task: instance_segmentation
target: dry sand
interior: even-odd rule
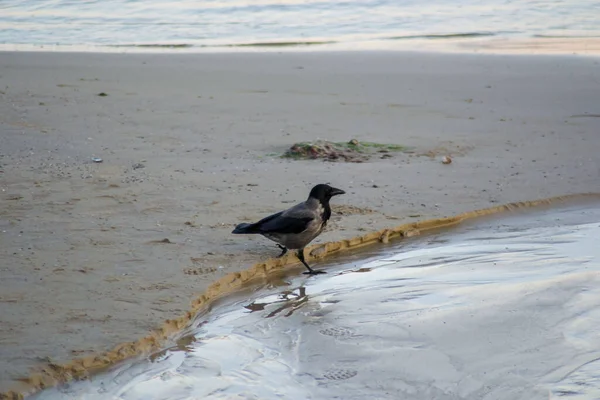
[[[304,199],[311,185],[325,181],[348,191],[334,201],[338,205],[329,231],[315,242],[331,241],[410,221],[449,215],[503,203],[600,190],[600,60],[594,57],[481,55],[370,52],[168,55],[134,54],[0,53],[0,278],[0,393],[43,360],[63,361],[109,348],[118,343],[138,338],[163,321],[189,309],[189,301],[220,276],[278,254],[278,249],[264,238],[229,235],[235,223],[259,218]],[[294,142],[319,139],[338,141],[357,140],[413,146],[414,151],[358,163],[289,160],[277,157]],[[439,161],[447,154],[454,160],[450,165]],[[92,163],[91,157],[102,157],[103,163]]]

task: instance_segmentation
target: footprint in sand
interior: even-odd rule
[[[341,339],[346,338],[348,338],[354,335],[354,331],[351,329],[343,327],[331,326],[319,330],[319,333],[324,334],[322,335],[330,336]]]
[[[330,369],[325,372],[323,376],[327,379],[332,380],[342,380],[349,379],[357,375],[358,371],[350,369]]]

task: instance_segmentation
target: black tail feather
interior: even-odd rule
[[[239,223],[232,232],[234,234],[248,234],[259,233],[258,229],[256,228],[256,224],[243,223]]]

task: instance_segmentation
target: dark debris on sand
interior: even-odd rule
[[[318,159],[322,159],[326,161],[336,161],[360,163],[366,161],[375,156],[382,158],[389,158],[393,152],[405,152],[408,150],[405,146],[390,144],[385,144],[370,142],[360,142],[355,139],[345,142],[333,142],[325,140],[319,140],[311,142],[301,142],[293,144],[284,154],[282,157],[296,159],[308,159],[313,160]]]

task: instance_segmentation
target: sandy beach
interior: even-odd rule
[[[238,222],[255,220],[305,199],[311,186],[326,181],[348,193],[335,199],[334,216],[327,232],[317,239],[316,243],[348,238],[402,223],[446,216],[505,203],[600,190],[600,58],[560,55],[485,55],[366,51],[362,52],[186,54],[132,54],[0,52],[0,393],[18,386],[16,380],[46,361],[60,362],[90,354],[139,337],[164,321],[188,311],[191,299],[219,277],[277,255],[279,250],[265,238],[232,236],[230,232]],[[294,143],[319,139],[343,142],[354,140],[407,146],[408,151],[379,154],[362,163],[286,159],[279,157]],[[453,160],[449,165],[440,161],[445,155]]]

